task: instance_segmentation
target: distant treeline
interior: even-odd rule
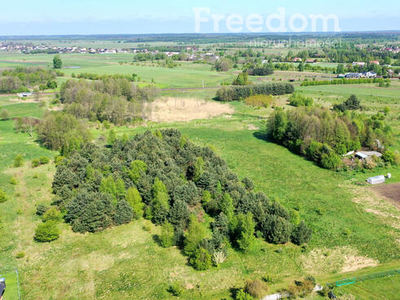
[[[311,240],[311,231],[301,220],[297,211],[289,212],[276,201],[272,201],[262,192],[253,191],[253,182],[247,178],[240,181],[235,173],[231,171],[225,161],[218,157],[210,147],[199,147],[192,143],[174,128],[152,132],[148,131],[131,139],[115,140],[111,148],[101,147],[94,144],[86,144],[80,151],[76,151],[58,164],[53,183],[53,190],[55,194],[55,203],[61,211],[65,211],[65,219],[75,232],[97,232],[113,226],[128,223],[143,216],[162,227],[158,240],[162,247],[178,246],[189,259],[189,264],[202,271],[223,262],[226,258],[228,248],[232,247],[240,251],[247,251],[255,241],[256,236],[276,245],[291,242],[300,245]],[[210,224],[205,220],[213,220]]]
[[[281,95],[290,94],[294,92],[294,85],[287,83],[276,83],[272,84],[258,84],[243,86],[222,87],[217,91],[216,98],[221,101],[232,101],[244,99],[249,97],[253,95]]]
[[[103,80],[108,78],[117,79],[126,79],[132,82],[135,82],[137,79],[137,74],[135,73],[131,74],[133,75],[113,74],[114,75],[108,74],[104,74],[86,73],[80,73],[77,75],[72,74],[73,79],[75,77],[79,79],[98,80]]]
[[[102,122],[106,120],[115,124],[121,125],[142,117],[142,104],[153,100],[157,96],[157,91],[154,86],[150,86],[141,88],[134,84],[125,78],[114,78],[106,77],[96,81],[76,80],[69,80],[61,85],[60,96],[61,102],[65,104],[65,111],[73,115],[78,118],[86,118],[92,121],[98,121]]]
[[[347,111],[343,113],[336,112],[321,108],[314,107],[310,108],[303,107],[285,111],[281,109],[276,110],[271,116],[268,121],[268,135],[278,143],[301,155],[305,156],[325,168],[332,169],[337,169],[342,166],[341,156],[349,151],[353,151],[360,150],[362,146],[371,149],[377,149],[383,145],[390,145],[392,134],[391,128],[384,121],[384,116],[380,114],[370,117],[354,112]]]
[[[31,50],[28,52],[23,52],[26,54],[59,54],[60,52],[59,50],[55,49],[34,49],[36,50]]]
[[[380,78],[370,78],[350,79],[346,79],[342,78],[344,79],[337,79],[321,81],[303,81],[300,86],[309,86],[330,85],[336,85],[355,84],[359,84],[380,83],[390,83],[390,79],[384,80],[386,79]]]
[[[60,76],[64,75],[61,72],[57,73],[56,71],[37,67],[28,67],[24,68],[18,67],[12,70],[7,70],[3,71],[0,77],[0,93],[14,93],[27,91],[31,88],[42,85],[43,86],[48,86],[50,82],[54,81],[57,75]]]

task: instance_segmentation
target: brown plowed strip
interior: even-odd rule
[[[387,184],[376,186],[372,188],[375,193],[379,196],[383,197],[390,201],[391,203],[399,208],[400,208],[400,183],[395,183],[391,184]]]

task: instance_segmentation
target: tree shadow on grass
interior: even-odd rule
[[[156,234],[155,234],[151,236],[153,237],[152,238],[155,243],[159,246],[162,247],[161,243],[160,236]]]
[[[271,143],[275,143],[275,142],[268,134],[266,130],[261,130],[254,132],[253,135],[256,138],[260,140]]]

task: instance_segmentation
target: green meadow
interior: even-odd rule
[[[41,244],[33,240],[34,230],[40,219],[35,213],[37,204],[52,204],[51,182],[55,169],[54,162],[33,169],[29,161],[40,156],[55,157],[57,153],[41,147],[34,137],[14,131],[12,118],[27,116],[41,118],[48,107],[34,103],[14,102],[12,97],[0,97],[0,106],[10,111],[10,120],[0,122],[0,188],[6,191],[9,201],[0,204],[1,215],[0,274],[5,274],[10,286],[6,299],[16,299],[13,270],[18,266],[22,291],[22,299],[134,299],[172,299],[167,290],[172,282],[181,282],[186,289],[180,299],[230,299],[230,289],[243,287],[246,279],[259,279],[267,275],[274,277],[274,283],[269,284],[269,292],[273,293],[308,275],[314,276],[320,284],[346,278],[400,268],[400,228],[398,224],[400,213],[395,207],[371,192],[371,188],[363,183],[371,175],[390,172],[394,175],[390,182],[400,182],[400,168],[394,167],[362,173],[334,172],[320,168],[313,163],[268,140],[265,131],[265,121],[273,108],[251,108],[240,102],[230,103],[235,113],[208,119],[166,123],[147,122],[135,127],[117,127],[117,136],[133,136],[144,131],[171,127],[176,128],[198,145],[211,145],[240,178],[248,177],[253,180],[257,191],[264,191],[270,199],[277,200],[290,210],[297,210],[313,231],[313,240],[304,248],[293,245],[271,245],[259,238],[247,255],[230,249],[227,260],[220,267],[198,272],[187,265],[187,258],[175,247],[163,249],[156,242],[156,236],[161,230],[144,219],[94,234],[74,234],[68,225],[63,224],[60,238],[52,243]],[[65,66],[79,66],[79,69],[63,69],[66,77],[83,72],[102,74],[138,74],[144,82],[155,81],[158,86],[167,89],[160,91],[160,96],[204,99],[211,102],[216,89],[186,89],[193,87],[213,87],[224,81],[234,79],[236,71],[216,73],[209,65],[182,63],[174,69],[161,68],[147,63],[132,63],[132,54],[103,54],[93,55],[64,54],[62,58]],[[394,149],[400,150],[399,137],[400,123],[399,118],[400,85],[394,81],[390,88],[379,88],[373,85],[354,85],[299,87],[296,83],[296,89],[314,98],[317,103],[326,106],[341,102],[351,94],[356,94],[367,108],[366,113],[373,114],[389,105],[390,112],[387,118],[394,131]],[[358,299],[399,299],[400,275],[374,280],[340,288],[341,293],[354,295]],[[53,55],[0,54],[0,68],[28,65],[49,66]],[[25,165],[19,168],[11,167],[17,154],[23,154]],[[294,76],[305,76],[297,71],[272,75],[285,80]],[[94,138],[107,137],[108,131],[104,129],[92,129]],[[291,109],[286,104],[285,97],[278,97],[276,105]],[[11,184],[11,178],[16,178],[16,184]]]

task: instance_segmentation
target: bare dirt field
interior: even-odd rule
[[[157,122],[165,122],[188,121],[198,119],[205,119],[214,117],[225,114],[231,114],[235,111],[229,104],[225,104],[191,98],[182,98],[164,97],[166,98],[161,98],[153,102],[146,105],[145,110],[146,119]]]
[[[375,193],[379,196],[383,197],[387,199],[393,204],[399,208],[400,208],[400,183],[392,183],[394,184],[380,185],[372,188]]]

